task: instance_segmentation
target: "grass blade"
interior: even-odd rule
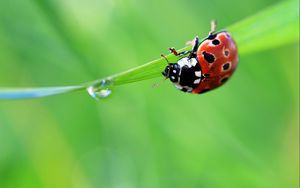
[[[36,98],[54,95],[70,92],[82,89],[82,87],[78,86],[62,86],[60,87],[51,87],[31,88],[16,89],[6,88],[1,88],[0,91],[0,99],[19,99]]]
[[[264,50],[273,48],[293,42],[298,41],[299,39],[299,1],[293,0],[289,1],[285,1],[262,11],[255,15],[250,17],[227,28],[226,30],[230,32],[235,39],[238,45],[239,49],[239,54],[242,55],[248,54]]]
[[[299,2],[295,0],[284,1],[274,6],[268,8],[255,15],[241,21],[225,29],[230,32],[234,38],[239,48],[239,54],[240,56],[280,46],[293,42],[299,41]],[[0,99],[17,99],[34,98],[47,96],[70,92],[87,88],[92,85],[99,85],[100,82],[107,79],[111,85],[119,85],[150,79],[156,77],[161,76],[161,72],[164,68],[166,64],[164,59],[161,58],[123,72],[121,73],[106,77],[106,78],[88,82],[78,86],[53,87],[26,89],[0,89]],[[174,62],[177,58],[172,53],[166,56],[170,61]],[[189,46],[178,51],[183,51],[191,49],[191,47]]]

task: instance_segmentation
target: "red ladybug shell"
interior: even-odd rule
[[[236,68],[238,61],[238,54],[236,45],[234,41],[231,37],[228,32],[221,32],[212,34],[207,38],[203,41],[201,43],[198,48],[197,53],[197,59],[200,65],[203,77],[203,78],[199,84],[199,86],[193,89],[191,93],[203,93],[207,91],[211,90],[220,86],[228,80],[231,76]]]

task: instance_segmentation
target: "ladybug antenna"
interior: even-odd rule
[[[166,60],[169,65],[171,64],[168,60],[166,56],[162,54],[161,53],[161,57],[162,57]]]
[[[152,88],[157,88],[161,86],[164,82],[164,81],[168,79],[166,76],[165,78],[156,83],[155,82],[152,86]]]
[[[214,18],[211,22],[211,29],[210,34],[212,34],[216,31],[217,23],[217,22]]]

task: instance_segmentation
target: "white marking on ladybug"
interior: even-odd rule
[[[173,70],[173,73],[176,73],[176,70]]]
[[[201,77],[201,71],[195,71],[195,76],[200,77]]]
[[[194,63],[196,66],[197,60],[194,58],[190,59],[187,57],[185,57],[181,59],[176,63],[181,67],[182,67],[186,65],[190,68],[191,68]]]
[[[197,62],[198,63],[196,59],[195,58],[191,58],[193,59],[190,59],[192,66],[196,66]]]
[[[194,84],[196,84],[200,83],[200,80],[202,79],[196,79],[194,82]]]
[[[170,79],[175,80],[175,77],[173,76],[170,77],[172,78]]]

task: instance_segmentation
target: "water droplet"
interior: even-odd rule
[[[110,96],[112,92],[110,88],[112,84],[113,83],[109,80],[101,80],[101,81],[88,87],[87,90],[90,96],[97,100]]]

